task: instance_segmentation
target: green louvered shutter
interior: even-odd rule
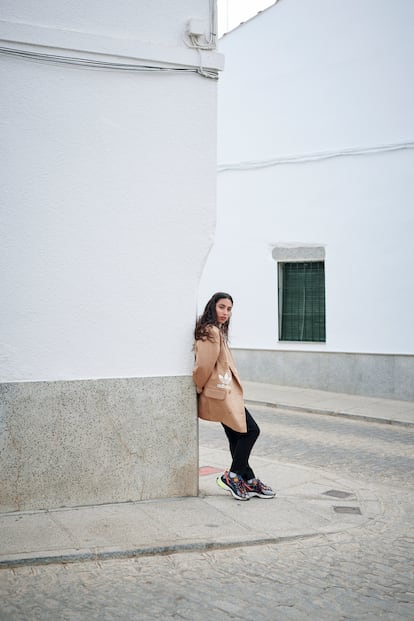
[[[281,307],[281,324],[280,339],[284,341],[305,341],[322,342],[326,341],[325,326],[325,290],[324,261],[317,262],[295,262],[282,264],[283,276],[282,296],[279,300]]]

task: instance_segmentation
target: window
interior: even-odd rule
[[[283,341],[302,341],[325,342],[326,338],[325,329],[325,290],[324,261],[279,262],[279,339]]]

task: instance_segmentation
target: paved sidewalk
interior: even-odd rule
[[[339,532],[359,527],[381,515],[383,511],[381,503],[372,489],[321,470],[279,462],[273,459],[256,458],[263,480],[276,486],[278,496],[274,499],[253,498],[246,502],[238,501],[216,486],[215,478],[228,464],[228,452],[200,446],[200,492],[198,498],[180,498],[61,509],[45,511],[31,511],[0,514],[0,568],[29,564],[126,557],[194,550],[204,550],[267,543]],[[414,424],[414,405],[399,401],[388,401],[313,391],[247,383],[245,389],[247,401],[323,413],[356,416],[377,421],[407,425]]]
[[[390,424],[409,425],[414,425],[414,402],[366,397],[297,387],[282,386],[252,382],[243,382],[246,403],[261,404],[282,409],[341,416],[357,418],[364,420]]]
[[[374,492],[368,489],[360,489],[353,483],[317,470],[259,458],[255,459],[264,480],[277,484],[278,497],[274,499],[253,498],[244,502],[236,500],[216,485],[215,478],[227,466],[228,452],[200,446],[200,495],[196,498],[179,498],[42,511],[12,513],[0,515],[0,567],[29,564],[127,557],[193,550],[204,550],[267,543],[275,543],[285,539],[301,538],[341,531],[359,526],[381,514],[383,509]],[[345,507],[345,513],[335,511],[335,506]]]

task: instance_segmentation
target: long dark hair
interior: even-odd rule
[[[207,339],[212,340],[210,335],[209,326],[218,326],[216,311],[216,304],[221,299],[226,299],[230,300],[233,306],[233,300],[230,294],[223,292],[217,292],[208,301],[202,314],[197,320],[194,332],[194,336],[195,340],[205,340]],[[228,340],[228,333],[230,318],[220,327],[221,331],[226,341]]]

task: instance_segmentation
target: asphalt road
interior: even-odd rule
[[[194,621],[223,621],[228,620],[265,621],[414,621],[414,534],[413,527],[414,497],[414,429],[334,417],[274,410],[255,406],[251,410],[263,430],[253,454],[284,462],[319,468],[374,487],[383,504],[383,515],[371,524],[342,533],[268,546],[257,546],[202,553],[187,553],[131,559],[6,569],[0,571],[0,621],[150,621],[156,619],[182,619]],[[200,445],[226,449],[225,436],[219,425],[202,423],[200,427]]]

